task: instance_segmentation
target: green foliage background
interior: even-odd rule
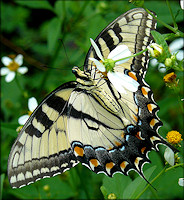
[[[28,109],[27,104],[28,98],[34,96],[39,102],[49,93],[61,84],[76,79],[71,71],[73,66],[77,66],[82,67],[90,44],[89,38],[95,38],[100,32],[105,27],[118,16],[135,6],[127,1],[63,1],[55,0],[51,1],[43,0],[39,1],[27,0],[11,0],[7,1],[3,0],[1,4],[1,57],[11,54],[23,54],[24,58],[24,65],[30,69],[26,75],[16,75],[23,92],[18,87],[16,80],[14,80],[10,83],[6,83],[3,76],[1,82],[1,198],[6,199],[96,199],[108,198],[109,193],[114,193],[118,199],[135,199],[140,192],[145,188],[146,182],[133,172],[127,177],[117,173],[112,179],[102,174],[97,175],[85,167],[79,164],[74,168],[62,174],[52,178],[42,180],[20,189],[11,189],[7,176],[7,168],[8,156],[12,145],[17,136],[16,128],[19,126],[17,121],[20,116],[27,113]],[[176,72],[179,83],[177,93],[167,88],[163,81],[164,74],[160,73],[157,68],[150,66],[146,78],[154,93],[155,99],[161,108],[158,114],[165,125],[159,131],[164,138],[169,130],[176,130],[183,134],[183,114],[177,94],[183,98],[183,72]],[[182,167],[171,170],[161,176],[152,184],[157,190],[157,191],[150,187],[139,197],[142,199],[182,199],[183,192],[183,188],[178,185],[178,178],[184,177]],[[160,152],[151,152],[149,155],[152,163],[143,167],[147,178],[150,181],[159,174],[164,167],[164,158],[163,160],[164,147],[160,147]],[[172,25],[172,19],[167,8],[165,1],[145,1],[145,6],[156,13],[158,17],[168,24]],[[183,15],[178,1],[169,1],[174,14],[178,13],[176,20],[180,28],[183,20]],[[158,32],[163,33],[169,32],[158,23]],[[183,143],[179,155],[183,160]]]

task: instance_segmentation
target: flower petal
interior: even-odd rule
[[[19,54],[18,54],[14,60],[20,67],[23,63],[23,55]]]
[[[182,10],[183,9],[184,11],[184,0],[180,0],[180,5]]]
[[[6,67],[2,67],[0,70],[0,75],[2,76],[6,75],[11,71]]]
[[[29,115],[24,115],[18,118],[18,122],[20,125],[24,125],[28,119],[29,117]]]
[[[123,87],[132,92],[136,92],[138,89],[139,83],[129,76],[120,72],[115,72],[116,76],[119,80],[119,85],[120,83]]]
[[[152,65],[150,66],[156,67],[159,63],[157,59],[154,58],[149,61],[149,63]]]
[[[25,74],[28,70],[28,68],[24,66],[25,67],[20,67],[16,70],[21,74]]]
[[[108,56],[108,59],[117,60],[127,57],[131,56],[131,52],[130,51],[126,45],[121,45],[117,46],[114,50],[112,50]],[[120,61],[116,62],[117,65],[120,64],[127,62],[129,59],[130,58]]]
[[[121,86],[123,85],[119,83],[119,80],[116,76],[114,72],[110,72],[110,70],[107,74],[108,78],[113,85],[119,93],[122,93],[127,94],[127,93],[123,86]]]
[[[184,187],[184,178],[179,178],[178,183],[180,186]]]
[[[177,60],[182,61],[180,60],[184,59],[184,50],[179,50],[176,55]]]
[[[92,38],[90,38],[91,43],[97,55],[100,59],[100,60],[104,61],[104,59],[98,47]]]
[[[174,154],[173,150],[167,147],[165,150],[164,157],[167,162],[172,166],[174,166],[175,159],[174,158]]]
[[[31,112],[33,112],[38,105],[37,101],[35,97],[32,97],[28,99],[28,107]]]
[[[13,71],[11,71],[6,75],[5,80],[7,82],[11,82],[15,77],[15,72]]]
[[[96,59],[94,58],[89,58],[89,60],[93,61],[95,64],[98,70],[102,72],[105,72],[106,70],[104,65]]]
[[[183,38],[179,38],[177,39],[176,39],[170,43],[169,48],[171,52],[172,53],[173,53],[179,50],[184,47],[184,39]]]
[[[159,63],[158,67],[158,71],[162,73],[165,73],[166,72],[166,68],[164,64],[163,63]]]
[[[7,66],[12,62],[12,59],[8,57],[4,56],[4,58],[3,56],[1,60],[4,65]]]

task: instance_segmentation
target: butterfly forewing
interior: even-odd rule
[[[146,48],[150,43],[152,39],[151,30],[154,30],[156,26],[156,20],[142,8],[137,8],[126,12],[117,18],[102,31],[95,40],[95,42],[99,48],[104,58],[107,58],[110,52],[118,46],[122,44],[127,45],[132,54],[138,53]],[[127,62],[122,64],[123,68],[125,68],[133,71],[144,77],[147,67],[148,57],[148,53],[146,52],[141,55],[133,58],[132,58]],[[91,70],[91,61],[87,58],[92,57],[99,59],[95,52],[93,47],[91,46],[86,57],[84,65],[86,71]],[[120,67],[117,71],[123,71]]]
[[[67,170],[73,166],[78,163],[78,162],[71,152],[71,146],[68,139],[67,124],[67,112],[68,100],[70,96],[76,85],[74,81],[61,86],[53,92],[47,97],[42,102],[36,109],[20,132],[18,137],[13,146],[9,157],[8,166],[8,174],[11,186],[14,187],[18,187],[23,186],[40,179],[46,177],[50,177]]]

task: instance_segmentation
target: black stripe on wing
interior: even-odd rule
[[[8,175],[11,186],[15,188],[24,186],[36,181],[42,178],[50,177],[63,172],[69,169],[77,164],[78,162],[75,157],[71,151],[70,145],[68,139],[66,127],[67,127],[67,120],[66,122],[68,100],[72,91],[75,89],[77,82],[69,82],[59,87],[47,96],[35,110],[26,123],[22,129],[10,152],[8,163]]]

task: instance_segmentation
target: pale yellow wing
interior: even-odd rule
[[[67,130],[67,112],[68,100],[72,91],[73,91],[77,83],[71,82],[61,86],[54,91],[45,98],[42,102],[36,109],[22,129],[12,148],[9,156],[8,165],[8,175],[10,183],[13,188],[21,187],[29,184],[43,178],[54,176],[67,170],[79,163],[71,151],[71,146],[68,139]]]

